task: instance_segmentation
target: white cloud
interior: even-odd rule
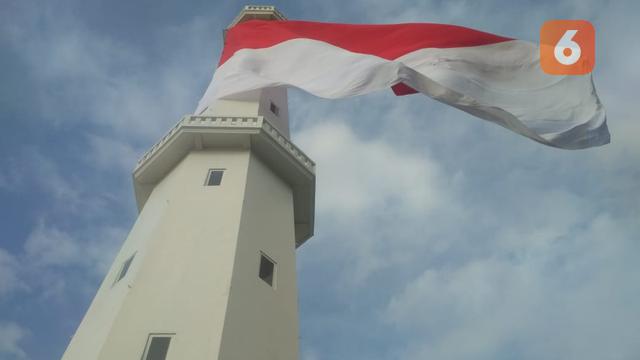
[[[0,357],[7,360],[14,359],[27,359],[27,356],[24,350],[20,345],[20,343],[28,334],[27,330],[15,323],[11,322],[4,322],[0,321]]]
[[[297,141],[305,151],[318,165],[318,211],[348,216],[354,216],[364,211],[391,208],[401,208],[409,212],[418,211],[423,213],[428,212],[440,204],[444,195],[440,190],[440,171],[436,163],[430,160],[426,154],[405,153],[380,139],[366,140],[358,138],[351,129],[342,122],[325,120],[317,125],[306,128],[296,136]]]
[[[304,360],[319,360],[320,358],[317,353],[317,352],[310,349],[305,349],[301,354],[301,359]]]
[[[605,5],[576,1],[534,4],[524,9],[521,3],[471,3],[467,1],[378,3],[359,1],[344,6],[361,8],[364,21],[422,21],[451,22],[535,41],[542,21],[558,17],[592,19],[599,34],[598,59],[595,76],[596,86],[608,113],[613,143],[600,148],[575,152],[561,151],[532,144],[497,127],[425,99],[392,99],[379,95],[329,103],[293,93],[291,105],[294,122],[302,120],[308,129],[331,118],[347,118],[359,140],[375,126],[385,128],[372,141],[435,163],[440,175],[432,191],[445,198],[421,218],[413,217],[406,201],[390,216],[370,206],[343,221],[337,221],[332,211],[318,212],[316,234],[298,253],[304,275],[323,280],[316,272],[333,270],[322,291],[314,289],[312,302],[335,304],[319,311],[308,305],[301,316],[303,333],[319,334],[301,347],[318,350],[320,359],[351,351],[356,354],[376,341],[387,353],[380,358],[435,359],[635,359],[640,352],[640,311],[636,300],[640,296],[639,267],[634,255],[639,253],[640,210],[638,206],[640,149],[634,90],[640,72],[631,70],[640,52],[628,49],[638,26],[629,18],[640,3],[618,2]],[[330,162],[347,162],[339,157],[316,156],[311,149],[330,146],[330,139],[316,146],[311,139],[293,138],[318,164],[318,211],[331,187],[321,188],[324,172],[358,173],[359,164],[339,168]],[[349,336],[349,345],[332,352],[326,345],[340,339],[327,338],[326,327],[336,328],[336,336]],[[356,192],[378,196],[380,188],[365,181]],[[317,325],[313,322],[327,317],[335,321]]]
[[[41,219],[27,239],[24,246],[26,255],[30,261],[39,266],[71,265],[79,263],[83,261],[84,256],[77,241],[68,234],[53,227],[47,227]]]
[[[292,95],[292,121],[302,125],[295,140],[318,164],[316,236],[298,252],[301,266],[315,270],[307,276],[334,276],[317,295],[320,304],[344,301],[344,309],[305,306],[307,313],[302,313],[303,359],[322,359],[333,349],[330,334],[349,332],[349,341],[357,351],[374,343],[395,358],[634,359],[638,353],[638,264],[638,210],[640,147],[634,95],[639,72],[633,70],[640,53],[628,45],[635,41],[638,2],[624,1],[602,4],[577,0],[551,4],[491,1],[351,2],[336,6],[329,1],[309,10],[309,18],[367,22],[429,21],[450,22],[535,41],[541,21],[555,17],[592,18],[599,34],[596,86],[609,114],[613,144],[584,152],[566,152],[545,148],[428,99],[374,96],[331,102]],[[38,88],[30,104],[42,110],[42,126],[79,125],[73,135],[87,140],[86,166],[70,174],[44,149],[14,161],[0,175],[0,188],[10,192],[31,182],[55,201],[35,210],[43,216],[27,239],[23,255],[15,256],[0,250],[0,297],[24,287],[22,263],[31,267],[29,284],[46,298],[64,293],[65,282],[80,273],[84,280],[101,277],[127,232],[99,217],[124,205],[118,189],[109,183],[99,192],[86,174],[101,175],[114,169],[127,174],[141,149],[150,144],[183,114],[192,110],[215,62],[212,49],[219,49],[219,22],[207,15],[170,29],[159,25],[155,40],[171,51],[152,52],[102,33],[70,15],[58,5],[21,1],[12,6],[26,7],[21,18],[0,23],[0,37],[25,59],[33,89]],[[0,356],[20,356],[24,331],[14,323],[11,331],[0,330]],[[341,322],[325,322],[320,337],[305,332],[314,318],[342,317]],[[54,217],[78,216],[71,225]]]
[[[114,226],[102,226],[95,228],[89,228],[82,231],[85,258],[84,265],[91,270],[96,277],[100,277],[104,276],[111,265],[120,247],[125,240],[128,234],[128,229]]]
[[[46,224],[41,218],[26,240],[24,247],[26,259],[32,265],[39,267],[57,267],[80,266],[90,270],[93,276],[100,276],[105,273],[112,261],[118,248],[126,236],[126,232],[122,229],[109,226],[81,228],[75,231],[73,235],[54,226]]]
[[[317,217],[331,223],[331,229],[322,227],[320,222],[317,237],[322,237],[323,248],[314,250],[316,259],[335,259],[335,252],[343,254],[350,269],[343,279],[361,285],[376,272],[400,262],[406,261],[407,248],[390,246],[390,237],[394,237],[394,241],[407,241],[408,232],[404,225],[391,219],[402,218],[406,220],[425,218],[435,209],[446,204],[448,193],[445,188],[443,175],[438,165],[425,154],[416,154],[384,142],[381,138],[365,139],[359,137],[344,122],[325,120],[296,134],[296,141],[317,164]],[[381,222],[379,226],[371,226],[370,221],[377,217]],[[386,224],[387,228],[381,229],[381,224]],[[334,234],[332,230],[341,230]]]
[[[20,278],[19,262],[13,255],[1,248],[0,249],[0,300],[9,295],[14,293],[17,290],[24,289],[27,287]]]
[[[138,158],[142,151],[136,149],[129,143],[116,138],[108,137],[97,135],[88,135],[87,139],[90,149],[88,152],[85,160],[89,163],[102,171],[109,172],[116,171],[123,176],[130,173],[135,166]]]
[[[92,297],[95,293],[95,285],[105,274],[109,268],[117,251],[126,237],[127,233],[124,229],[111,226],[95,226],[79,227],[72,230],[64,230],[58,226],[47,223],[44,219],[40,219],[25,241],[24,246],[24,252],[19,258],[21,265],[20,270],[33,293],[38,299],[48,302],[55,300],[59,302],[68,301],[70,295],[68,285],[72,280],[74,292],[78,292],[85,296]]]
[[[135,47],[125,41],[97,32],[81,18],[73,17],[66,11],[55,5],[26,1],[16,6],[15,17],[19,19],[3,25],[8,42],[24,59],[30,70],[30,74],[38,84],[38,92],[32,95],[31,104],[40,108],[42,116],[55,125],[72,122],[95,126],[103,132],[109,132],[129,141],[154,141],[184,114],[193,111],[206,80],[211,76],[211,67],[215,60],[211,49],[221,38],[211,37],[220,24],[209,16],[194,17],[190,22],[177,26],[159,26],[155,32],[160,49]],[[154,60],[159,55],[167,57],[160,62]],[[187,65],[184,56],[190,57]]]
[[[9,193],[30,192],[35,188],[44,192],[54,199],[63,201],[68,204],[73,202],[78,198],[78,193],[70,183],[68,178],[64,177],[60,172],[57,165],[50,159],[45,157],[33,147],[26,147],[7,156],[3,165],[5,169],[0,176],[0,189]]]
[[[560,358],[597,359],[632,359],[640,350],[635,334],[640,333],[640,326],[634,319],[638,314],[636,305],[628,300],[640,294],[640,288],[635,281],[636,262],[633,255],[640,247],[632,238],[640,227],[632,223],[632,217],[616,221],[607,215],[597,215],[587,226],[576,231],[563,230],[562,225],[551,222],[539,225],[547,234],[531,234],[523,229],[519,233],[521,242],[512,248],[495,249],[492,255],[465,262],[453,267],[431,267],[407,284],[403,291],[393,296],[386,310],[385,319],[403,332],[414,334],[405,344],[402,358],[489,359],[505,355],[521,359]],[[540,237],[545,241],[543,247]]]
[[[20,180],[15,182],[21,186],[31,186],[31,184],[40,189],[55,200],[65,204],[68,207],[74,207],[81,201],[80,194],[78,187],[74,186],[72,178],[67,174],[63,174],[54,160],[49,157],[45,156],[35,148],[28,148],[15,162],[16,176]]]

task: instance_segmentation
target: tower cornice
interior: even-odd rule
[[[267,5],[246,5],[231,23],[228,27],[229,29],[237,24],[245,21],[257,19],[258,20],[286,20],[286,18],[281,12],[277,10],[275,6]]]
[[[300,246],[313,235],[314,221],[315,186],[315,163],[262,116],[248,117],[204,116],[189,115],[184,117],[140,158],[133,172],[134,187],[138,209],[142,209],[156,184],[178,164],[190,151],[199,150],[233,148],[250,149],[292,188],[294,200],[294,215],[296,238],[296,246]]]

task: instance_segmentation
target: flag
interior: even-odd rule
[[[379,25],[344,24],[299,21],[271,21],[251,20],[237,25],[228,30],[222,55],[212,81],[199,103],[196,113],[200,113],[217,99],[239,99],[247,92],[268,87],[288,86],[298,88],[317,96],[330,99],[350,97],[390,88],[398,95],[420,93],[547,145],[567,149],[578,149],[607,144],[610,138],[604,109],[596,93],[591,74],[564,76],[544,74],[540,67],[538,44],[453,25],[418,23]]]

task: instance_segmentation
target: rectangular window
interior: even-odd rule
[[[259,274],[260,279],[261,279],[271,286],[273,286],[274,282],[275,268],[275,262],[265,255],[261,253],[260,261]]]
[[[219,186],[221,183],[222,178],[224,171],[224,169],[211,169],[208,174],[206,184],[206,186]]]
[[[121,268],[115,281],[115,283],[116,283],[126,276],[127,273],[135,256],[135,253],[125,261],[121,267]]]
[[[150,334],[147,342],[147,346],[144,353],[143,358],[145,360],[165,360],[167,355],[171,339],[173,334]]]
[[[278,116],[279,114],[279,109],[277,105],[276,105],[272,102],[270,102],[270,110],[274,115]]]

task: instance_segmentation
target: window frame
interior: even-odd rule
[[[277,117],[279,117],[280,113],[280,109],[279,106],[272,101],[270,101],[269,109],[271,113]]]
[[[226,173],[226,168],[212,168],[208,169],[204,184],[205,187],[217,186],[221,186],[224,175],[225,171]],[[223,174],[220,176],[220,180],[218,184],[210,184],[209,185],[212,174],[217,171],[219,171]]]
[[[146,360],[147,357],[150,349],[153,338],[158,337],[167,337],[171,340],[169,340],[169,344],[167,348],[167,354],[169,353],[169,349],[171,345],[171,343],[175,337],[176,333],[149,333],[149,334],[146,341],[143,353],[141,357],[141,360]],[[168,358],[165,354],[165,360]]]
[[[121,280],[125,278],[131,268],[134,259],[138,252],[134,252],[134,253],[121,263],[114,282],[113,285],[117,284]]]
[[[259,251],[258,276],[258,278],[262,281],[267,285],[274,289],[276,289],[277,281],[277,262],[271,257],[262,251]],[[271,276],[271,283],[267,282],[268,281],[263,278],[262,279],[260,268],[261,270],[262,261],[263,257],[265,259],[273,265],[273,268]]]

